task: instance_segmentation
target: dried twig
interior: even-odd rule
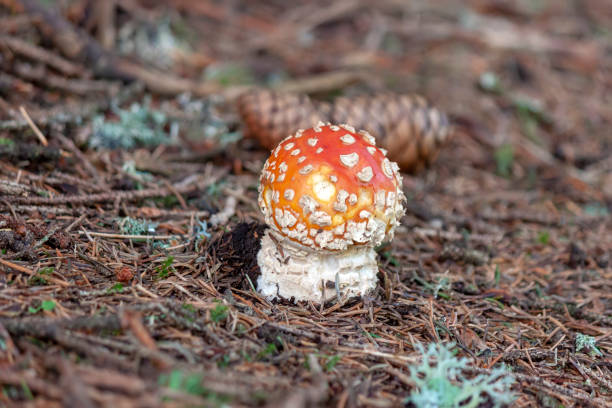
[[[70,196],[59,196],[50,198],[38,197],[17,197],[9,198],[9,202],[13,203],[33,205],[52,205],[75,204],[90,204],[102,202],[129,201],[139,199],[155,197],[161,197],[173,194],[168,188],[155,188],[149,189],[133,191],[114,191],[105,193]],[[195,191],[201,190],[216,182],[222,175],[218,174],[194,184],[174,186],[174,190],[183,193],[189,193]]]
[[[0,36],[0,46],[6,46],[12,51],[20,54],[28,58],[36,60],[44,63],[66,75],[72,76],[80,74],[83,72],[83,68],[60,56],[54,53],[25,41],[19,38],[3,35],[5,36]]]

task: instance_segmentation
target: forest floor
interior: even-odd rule
[[[491,407],[512,392],[515,407],[612,406],[612,5],[608,0],[517,2],[475,0],[426,2],[340,0],[336,2],[217,2],[210,0],[57,1],[1,0],[0,11],[0,406],[34,407],[323,406],[351,407],[426,406],[418,401],[439,396],[431,384],[446,384],[445,398],[462,389],[479,389],[471,401]],[[242,127],[232,100],[249,86],[272,86],[325,99],[387,91],[419,93],[448,114],[454,126],[454,137],[429,169],[403,177],[408,209],[394,241],[379,250],[380,286],[364,299],[336,299],[323,305],[267,301],[255,291],[258,269],[255,258],[264,227],[257,203],[258,174],[269,152],[241,135]],[[456,372],[437,370],[443,362],[458,365]]]

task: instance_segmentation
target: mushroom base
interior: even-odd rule
[[[354,247],[342,252],[315,251],[308,248],[300,247],[268,229],[262,239],[262,245],[257,257],[258,264],[262,273],[257,282],[258,291],[268,299],[283,298],[298,301],[305,300],[321,303],[336,297],[338,289],[342,297],[362,296],[376,287],[378,267],[374,248],[367,246]]]

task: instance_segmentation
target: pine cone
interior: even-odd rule
[[[252,90],[241,95],[238,99],[238,109],[246,128],[246,136],[257,139],[265,148],[272,149],[282,140],[299,129],[306,129],[317,125],[319,121],[328,122],[328,117],[320,112],[325,108],[324,104],[315,104],[308,96],[285,93],[279,93],[268,90]]]
[[[425,99],[417,95],[405,95],[381,94],[372,96],[362,96],[355,98],[340,97],[334,102],[330,116],[330,121],[334,123],[347,123],[356,128],[366,130],[376,137],[377,145],[389,151],[388,157],[397,163],[404,171],[415,172],[421,170],[434,160],[443,144],[448,139],[450,127],[446,116],[438,110],[427,103]]]
[[[313,101],[307,96],[276,92],[268,90],[254,90],[240,96],[238,103],[239,110],[247,130],[247,136],[255,138],[265,147],[271,149],[288,135],[301,128],[313,127],[319,122],[346,123],[358,129],[366,130],[376,137],[379,146],[389,151],[388,155],[391,160],[396,161],[404,171],[415,172],[427,166],[436,157],[439,150],[450,134],[450,126],[445,115],[427,103],[422,97],[415,95],[401,95],[385,94],[352,98],[340,97],[333,104]]]

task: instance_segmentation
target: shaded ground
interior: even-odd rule
[[[422,358],[416,344],[455,342],[457,353],[471,360],[466,379],[506,362],[514,376],[515,406],[612,406],[612,36],[612,7],[607,1],[545,2],[384,2],[379,5],[347,0],[320,7],[313,1],[289,7],[280,1],[220,3],[194,0],[105,2],[63,1],[48,12],[34,0],[0,2],[0,406],[252,406],[399,406],[416,387],[408,369]],[[258,271],[253,259],[263,229],[256,201],[257,174],[268,154],[252,140],[240,140],[240,124],[232,100],[243,88],[255,84],[305,92],[320,98],[385,91],[420,92],[452,117],[456,135],[430,170],[403,178],[409,208],[393,243],[380,249],[380,287],[371,297],[322,305],[269,303],[252,290]]]

